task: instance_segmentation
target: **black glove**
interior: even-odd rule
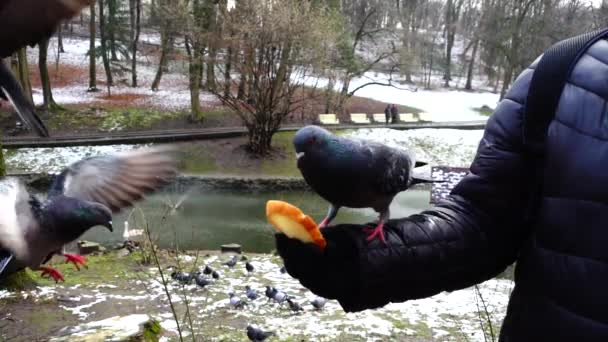
[[[301,284],[315,294],[325,298],[338,300],[346,312],[359,311],[374,306],[380,306],[387,303],[378,303],[378,305],[370,305],[370,293],[363,293],[361,286],[361,269],[360,264],[361,250],[367,246],[366,235],[361,229],[371,226],[355,225],[338,225],[320,229],[327,242],[327,246],[323,251],[316,245],[312,243],[304,243],[296,239],[292,239],[283,234],[275,234],[276,245],[279,255],[283,258],[286,270],[291,276],[299,280]]]

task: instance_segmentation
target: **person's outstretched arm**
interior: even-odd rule
[[[488,121],[469,173],[452,191],[448,199],[421,213],[404,218],[390,220],[385,227],[387,245],[378,240],[367,242],[361,225],[336,225],[321,230],[329,244],[323,253],[316,246],[299,242],[280,234],[276,235],[277,248],[289,273],[316,294],[339,301],[345,311],[356,311],[383,306],[388,303],[427,297],[441,292],[464,288],[494,277],[515,261],[522,245],[529,234],[529,229],[524,223],[525,211],[529,202],[532,172],[526,164],[522,141],[522,121],[524,106],[533,70],[528,68],[520,75]]]

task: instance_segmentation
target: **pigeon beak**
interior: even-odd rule
[[[112,221],[109,221],[105,227],[111,232],[113,232],[113,228]]]
[[[305,156],[305,152],[297,152],[296,155],[296,159],[298,160],[303,157]]]

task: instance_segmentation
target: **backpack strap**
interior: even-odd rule
[[[556,112],[562,91],[573,68],[580,56],[593,44],[608,35],[608,28],[590,32],[561,41],[550,47],[542,56],[533,74],[525,106],[523,129],[524,144],[531,149],[534,154],[543,154],[548,127]]]
[[[535,223],[542,194],[545,158],[545,145],[549,126],[555,115],[563,89],[577,61],[591,45],[608,35],[608,28],[579,35],[559,42],[547,49],[539,61],[533,74],[525,105],[523,123],[523,140],[527,163],[532,170],[532,176],[528,179],[531,192],[530,200],[526,213],[526,220],[532,229]]]

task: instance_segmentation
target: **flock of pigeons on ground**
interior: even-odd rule
[[[213,282],[212,278],[216,280],[220,278],[220,273],[206,264],[202,271],[191,272],[175,271],[171,272],[171,278],[176,282],[182,285],[190,285],[193,283],[202,288],[211,285]],[[264,292],[267,302],[271,301],[278,304],[282,307],[286,303],[289,309],[296,313],[304,311],[303,304],[295,299],[296,298],[273,286],[266,285]],[[261,299],[261,291],[253,288],[247,284],[244,295],[245,299],[233,292],[228,293],[229,301],[229,307],[235,309],[241,309],[248,305],[249,301],[253,301]],[[273,331],[266,331],[247,325],[247,335],[250,340],[255,342],[262,341],[275,334]],[[308,302],[314,310],[323,310],[328,299],[317,297]],[[245,261],[245,268],[248,273],[255,272],[255,267],[248,260],[246,256],[242,256],[240,261]],[[236,266],[239,258],[235,255],[230,259],[222,264],[228,267],[232,268]],[[280,268],[280,273],[287,273],[284,266]]]

